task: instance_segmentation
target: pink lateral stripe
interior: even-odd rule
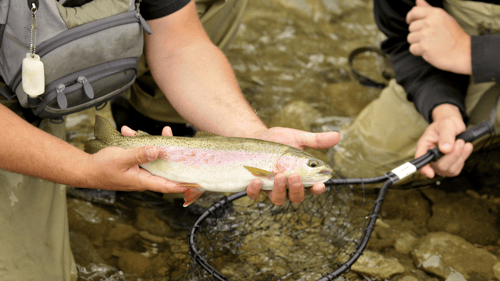
[[[254,153],[235,151],[225,151],[183,148],[175,147],[160,147],[160,158],[166,161],[182,162],[187,165],[196,166],[209,166],[222,165],[220,166],[235,164],[239,163],[244,164],[249,164],[256,161],[271,159],[275,155],[267,153]]]

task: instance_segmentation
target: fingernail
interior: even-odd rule
[[[443,149],[449,149],[451,146],[451,144],[449,143],[445,143],[440,147]]]

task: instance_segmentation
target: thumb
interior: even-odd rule
[[[424,7],[433,7],[429,4],[424,0],[417,0],[416,3],[417,6]]]
[[[439,149],[442,153],[447,154],[451,152],[454,145],[456,136],[455,129],[451,122],[441,122],[439,128],[439,138],[438,143]]]
[[[308,147],[318,149],[323,149],[331,147],[337,144],[340,140],[340,134],[337,132],[324,132],[318,133],[304,132],[300,134],[299,133],[300,147]]]
[[[158,157],[158,149],[154,146],[145,146],[141,147],[137,147],[132,149],[129,149],[125,150],[124,160],[123,163],[129,167],[135,166],[140,164],[144,164],[152,161],[157,159]]]

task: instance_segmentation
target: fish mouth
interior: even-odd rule
[[[326,170],[321,170],[319,173],[319,174],[324,175],[331,176],[332,170],[324,169]]]

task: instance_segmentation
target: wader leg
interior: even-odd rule
[[[40,179],[0,170],[0,280],[77,280],[77,269],[70,248],[65,186]],[[65,138],[65,131],[64,124],[60,125],[51,124],[48,120],[43,120],[40,125],[41,129],[63,139]]]
[[[407,100],[405,90],[393,79],[381,93],[379,98],[371,102],[368,106],[364,108],[352,124],[346,129],[341,132],[342,136],[340,143],[335,147],[337,151],[334,157],[335,167],[346,177],[370,177],[382,175],[403,163],[414,158],[415,149],[418,140],[428,126],[424,118],[418,113],[413,104]]]

